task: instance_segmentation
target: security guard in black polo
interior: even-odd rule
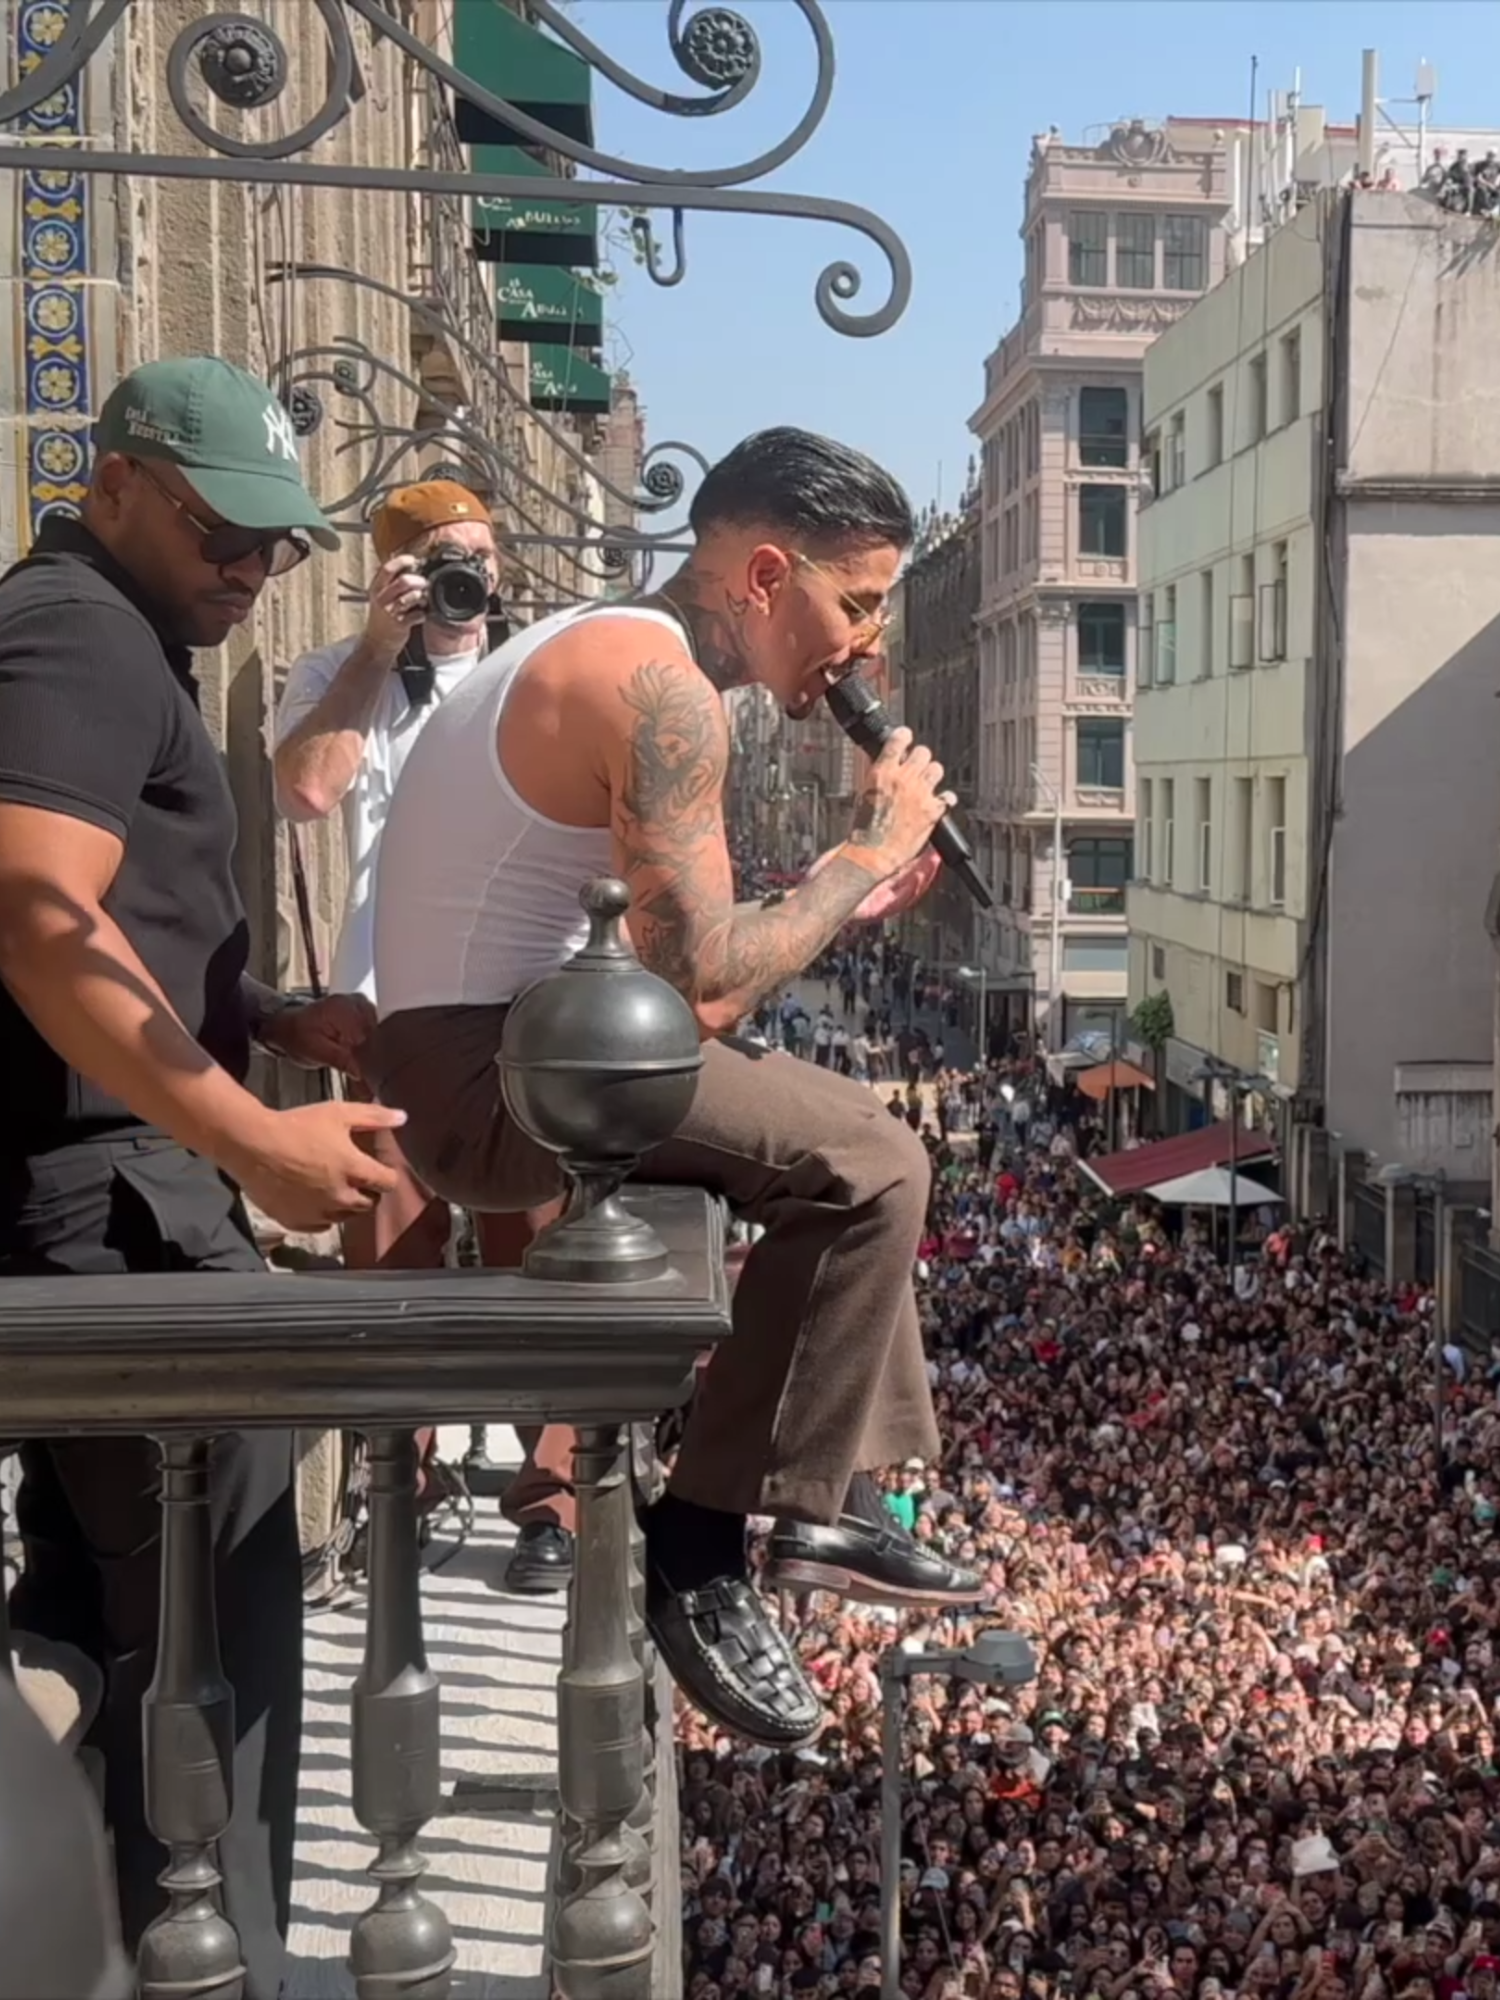
[[[246,977],[247,927],[231,868],[237,821],[222,762],[199,716],[190,649],[218,645],[248,618],[264,585],[338,539],[303,486],[290,418],[264,384],[214,358],[148,363],[114,389],[98,419],[94,470],[80,521],[49,521],[30,555],[0,581],[0,1276],[260,1267],[238,1188],[288,1228],[314,1228],[368,1208],[392,1177],[358,1146],[357,1133],[400,1121],[379,1107],[338,1103],[272,1112],[244,1088],[251,1038],[297,1062],[348,1069],[369,1022],[366,1003],[342,998],[290,1007]],[[99,1727],[125,1938],[131,1948],[164,1900],[155,1880],[165,1858],[143,1820],[140,1701],[153,1671],[160,1576],[154,1452],[146,1440],[112,1438],[29,1445],[18,1508],[27,1564],[11,1605],[16,1626],[79,1645],[108,1676]],[[300,1716],[302,1602],[289,1435],[264,1433],[222,1438],[214,1448],[211,1495],[222,1650],[238,1713],[233,1822],[220,1847],[226,1907],[245,1949],[247,2000],[278,2000],[289,1911]]]

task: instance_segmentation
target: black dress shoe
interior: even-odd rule
[[[735,1735],[774,1750],[797,1748],[818,1736],[824,1719],[821,1702],[789,1643],[747,1580],[727,1575],[695,1590],[673,1591],[657,1569],[648,1572],[645,1616],[648,1631],[678,1688],[710,1719]]]
[[[574,1567],[574,1538],[571,1533],[549,1522],[533,1522],[522,1527],[503,1575],[502,1588],[517,1594],[538,1595],[564,1590],[571,1584]]]
[[[833,1527],[778,1521],[771,1535],[767,1581],[770,1587],[798,1591],[822,1590],[859,1602],[940,1607],[980,1602],[983,1592],[981,1577],[926,1550],[896,1524],[878,1526],[845,1514]]]

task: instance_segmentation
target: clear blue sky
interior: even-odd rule
[[[752,429],[784,421],[832,432],[883,457],[920,502],[958,494],[971,445],[966,419],[980,400],[983,357],[1018,310],[1021,190],[1033,133],[1055,123],[1071,141],[1122,116],[1245,116],[1252,55],[1260,58],[1260,91],[1289,87],[1300,65],[1304,100],[1352,122],[1359,104],[1361,47],[1380,50],[1382,97],[1408,97],[1419,57],[1437,67],[1436,125],[1500,127],[1500,8],[1483,0],[935,0],[827,0],[838,60],[833,103],[817,135],[768,185],[860,203],[886,218],[906,241],[915,266],[913,302],[895,330],[871,340],[850,340],[827,331],[814,310],[813,283],[827,262],[847,255],[866,272],[865,298],[885,283],[882,258],[862,239],[829,225],[776,219],[688,216],[688,278],[674,290],[657,289],[624,258],[612,305],[633,374],[645,397],[652,440],[685,437],[713,457]],[[810,37],[794,0],[733,0],[762,36],[764,76],[748,103],[720,119],[685,121],[640,107],[601,79],[596,90],[596,131],[604,149],[662,167],[725,165],[750,158],[784,134],[800,115],[812,74]],[[657,84],[690,92],[666,46],[666,0],[578,0],[573,18],[617,59]]]

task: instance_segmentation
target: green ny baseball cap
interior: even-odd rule
[[[186,356],[145,363],[123,379],[105,401],[93,431],[96,450],[175,464],[208,506],[230,524],[251,529],[305,529],[324,549],[337,549],[340,539],[305,487],[291,414],[262,381],[216,356]]]

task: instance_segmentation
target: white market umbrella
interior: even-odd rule
[[[1221,1208],[1235,1207],[1244,1210],[1272,1204],[1281,1205],[1283,1197],[1261,1184],[1239,1174],[1232,1175],[1225,1167],[1213,1166],[1168,1180],[1150,1187],[1144,1192],[1166,1205]]]

